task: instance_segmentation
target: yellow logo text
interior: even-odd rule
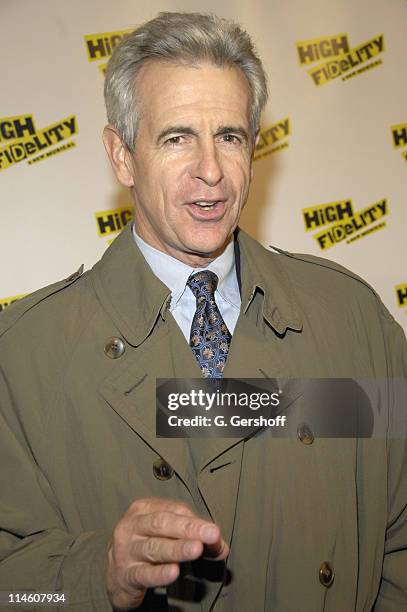
[[[403,307],[407,306],[407,283],[406,283],[395,286],[395,287],[397,298],[398,305],[399,307]]]
[[[13,140],[20,139],[36,133],[33,116],[31,115],[19,115],[21,116],[4,117],[0,119],[0,142],[9,142]]]
[[[133,216],[133,207],[124,207],[120,208],[96,212],[95,217],[97,225],[97,229],[99,236],[103,237],[122,230],[126,224]]]
[[[335,60],[326,62],[308,70],[308,72],[317,86],[323,85],[365,62],[371,59],[384,51],[384,36],[380,35],[352,49],[342,57]]]
[[[111,56],[115,47],[119,44],[125,35],[133,31],[132,29],[126,29],[117,31],[100,33],[88,35],[85,35],[84,38],[88,55],[88,61],[90,62],[107,58]]]
[[[255,148],[254,162],[259,159],[284,148],[288,147],[288,142],[284,140],[291,134],[291,124],[290,119],[287,117],[282,120],[269,126],[261,131],[259,135],[259,140]]]
[[[297,42],[296,46],[300,63],[302,65],[307,65],[316,61],[323,60],[332,57],[336,57],[350,51],[350,47],[347,34],[340,34],[329,37],[325,37]]]
[[[391,126],[391,135],[392,133],[393,146],[396,148],[404,146],[407,146],[407,123],[402,124]]]
[[[346,219],[334,224],[313,236],[322,250],[327,249],[348,238],[347,242],[353,242],[352,235],[377,221],[388,214],[387,200],[383,199],[368,207],[358,212]],[[368,231],[365,235],[372,232]],[[381,227],[385,227],[384,223]]]
[[[35,133],[11,142],[0,148],[0,171],[4,170],[45,150],[65,140],[78,133],[77,121],[75,116],[70,116],[35,132]]]
[[[320,227],[334,222],[353,217],[354,213],[351,200],[343,200],[341,201],[329,203],[302,209],[303,217],[305,225],[305,230],[308,231],[316,229]]]

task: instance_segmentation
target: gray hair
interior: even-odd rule
[[[133,151],[138,125],[136,77],[143,64],[152,59],[177,63],[194,64],[201,62],[210,62],[217,66],[234,65],[240,68],[247,80],[251,94],[250,127],[252,139],[258,130],[261,112],[266,104],[268,95],[265,72],[248,34],[235,23],[216,16],[193,13],[162,12],[155,18],[124,37],[115,49],[107,67],[104,92],[108,120],[117,130],[123,142],[129,150]]]

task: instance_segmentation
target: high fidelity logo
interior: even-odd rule
[[[98,235],[102,237],[111,235],[122,230],[128,221],[133,218],[133,207],[124,207],[108,210],[106,210],[94,213],[96,221]]]
[[[99,70],[105,75],[107,63],[107,61],[112,54],[114,49],[125,35],[133,31],[133,29],[122,30],[93,34],[84,36],[85,43],[89,62],[104,60],[106,60],[98,65]]]
[[[348,199],[314,206],[302,209],[305,231],[313,231],[318,230],[314,237],[321,250],[326,250],[344,241],[349,244],[386,226],[386,222],[382,220],[388,213],[387,199],[382,199],[359,211],[354,211],[352,201]]]
[[[21,294],[23,295],[19,295],[5,298],[0,298],[0,312],[1,312],[10,305],[18,300],[23,298],[27,294]]]
[[[32,114],[0,118],[0,172],[26,159],[29,165],[48,159],[52,156],[70,149],[76,146],[75,140],[66,141],[79,132],[75,115],[64,118],[42,129],[36,129]]]
[[[406,283],[395,286],[395,287],[397,302],[399,307],[402,308],[404,307],[407,308],[407,283]],[[406,309],[406,313],[407,315],[407,311]]]
[[[288,138],[291,134],[291,121],[287,116],[286,118],[263,129],[260,133],[258,143],[255,148],[254,161],[264,158],[273,153],[281,150],[289,146]]]
[[[314,65],[306,70],[317,87],[339,78],[344,81],[382,64],[382,58],[374,59],[385,51],[384,34],[379,35],[352,48],[347,34],[339,34],[315,39],[298,41],[296,45],[300,66],[306,67]]]
[[[391,130],[392,140],[394,148],[401,152],[401,155],[407,163],[407,123],[403,123],[405,124],[400,124],[391,126]],[[405,149],[400,151],[401,147],[406,147]]]

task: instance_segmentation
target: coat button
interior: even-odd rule
[[[297,434],[299,439],[303,444],[308,445],[312,444],[314,441],[314,436],[312,431],[308,425],[306,424],[302,424],[298,426],[297,430]]]
[[[105,354],[110,358],[115,359],[123,355],[125,351],[125,345],[122,339],[115,337],[111,337],[106,343],[104,350]]]
[[[327,562],[323,562],[320,567],[319,572],[319,577],[320,583],[324,586],[328,588],[331,586],[334,581],[334,577],[335,577],[334,571],[331,565]]]
[[[159,457],[153,464],[153,470],[154,476],[158,479],[163,481],[168,480],[173,476],[174,472],[173,468],[163,459]]]

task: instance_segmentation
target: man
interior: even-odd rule
[[[247,35],[235,25],[214,17],[191,14],[164,13],[127,37],[115,51],[108,67],[105,92],[109,123],[103,139],[116,176],[134,195],[136,223],[123,231],[92,270],[39,291],[6,311],[0,320],[1,346],[2,481],[0,589],[66,594],[68,610],[192,610],[359,611],[393,612],[407,609],[407,459],[400,379],[406,376],[406,348],[403,333],[368,285],[344,269],[323,259],[267,251],[237,227],[252,176],[252,161],[260,113],[266,101],[265,76]],[[279,379],[339,377],[384,379],[371,410],[389,434],[370,439],[316,439],[311,415],[305,424],[302,397],[288,388],[293,436],[278,440],[267,430],[244,438],[172,439],[155,436],[155,378],[197,378],[202,375],[212,377]]]

